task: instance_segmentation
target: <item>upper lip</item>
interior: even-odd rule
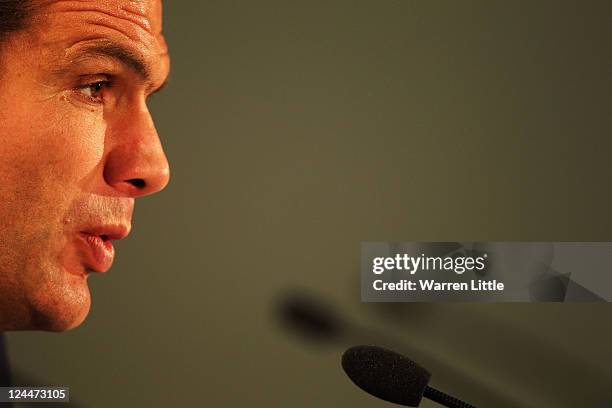
[[[94,225],[84,228],[81,233],[94,236],[99,236],[105,241],[120,240],[124,238],[129,234],[131,229],[129,224],[108,224],[104,225]]]

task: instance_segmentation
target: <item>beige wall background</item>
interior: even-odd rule
[[[90,316],[81,328],[64,334],[26,332],[7,335],[17,383],[70,386],[74,407],[144,406],[387,407],[354,387],[339,368],[343,348],[361,340],[400,345],[402,350],[435,370],[432,383],[484,407],[612,407],[611,308],[609,304],[430,304],[366,305],[359,302],[359,253],[361,240],[443,240],[608,241],[612,239],[610,176],[612,83],[610,3],[603,1],[291,1],[195,1],[165,2],[165,28],[173,57],[173,72],[167,89],[150,102],[174,172],[166,191],[137,203],[133,234],[118,246],[118,261],[108,275],[91,277],[93,304]],[[331,304],[343,318],[369,330],[334,344],[314,344],[277,324],[277,302],[295,287]]]

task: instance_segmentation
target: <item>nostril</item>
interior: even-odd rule
[[[127,182],[140,189],[144,188],[146,184],[144,180],[139,178],[135,179],[131,179],[127,180]]]

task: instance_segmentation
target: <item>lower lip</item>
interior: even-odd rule
[[[79,235],[84,245],[84,258],[85,266],[97,272],[105,272],[109,270],[113,262],[115,253],[112,241],[104,240],[98,236],[85,233],[80,233]]]

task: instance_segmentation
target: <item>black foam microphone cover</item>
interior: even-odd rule
[[[376,346],[363,345],[349,348],[342,356],[342,367],[350,379],[361,389],[381,399],[398,404],[415,407],[419,406],[429,382],[431,374],[425,369],[406,357],[392,351]]]

